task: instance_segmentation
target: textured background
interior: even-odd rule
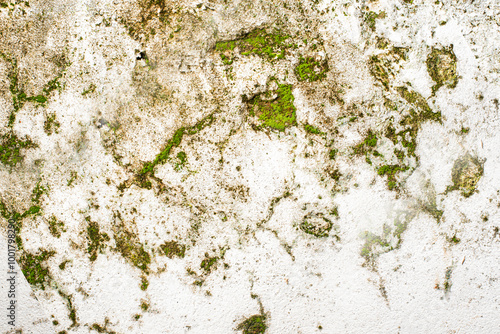
[[[0,324],[3,333],[178,333],[500,333],[500,116],[500,4],[496,1],[190,1],[144,0],[86,1],[51,0],[37,1],[0,0],[0,192],[2,275],[6,275],[7,218],[14,216],[18,223],[18,262],[27,279],[19,276],[17,328],[11,328],[5,319]],[[4,276],[0,276],[2,310],[8,301]]]

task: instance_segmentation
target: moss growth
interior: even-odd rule
[[[393,226],[386,224],[383,227],[383,231],[381,236],[365,231],[362,236],[366,240],[361,250],[360,255],[365,258],[366,264],[374,265],[374,260],[381,254],[391,251],[400,247],[402,239],[402,234],[406,231],[409,221],[415,216],[412,214],[403,218],[404,221],[401,220],[402,214],[400,214],[395,220]]]
[[[149,305],[148,303],[143,301],[140,306],[143,311],[145,312],[149,309]]]
[[[114,237],[116,245],[116,248],[124,258],[128,259],[133,265],[141,270],[147,274],[149,270],[149,265],[151,262],[151,257],[149,253],[144,249],[144,246],[137,241],[137,237],[131,232],[127,230],[123,224],[121,224],[120,228],[115,231]]]
[[[386,238],[379,236],[376,235],[370,232],[365,232],[364,236],[365,240],[365,242],[361,251],[360,255],[366,258],[373,256],[374,248],[377,247],[385,248],[387,251],[391,248],[390,244]]]
[[[59,80],[62,76],[62,72],[44,86],[41,94],[28,97],[22,88],[22,84],[19,82],[17,62],[16,58],[11,58],[5,54],[0,52],[0,57],[10,64],[8,76],[10,82],[9,85],[9,89],[11,93],[14,110],[9,117],[8,127],[12,127],[15,121],[17,111],[21,109],[25,102],[32,102],[44,105],[47,101],[52,91],[60,87]],[[63,67],[67,66],[68,64],[64,62]]]
[[[94,92],[96,88],[96,85],[92,83],[91,82],[90,86],[81,93],[82,96],[85,96]]]
[[[333,225],[331,221],[321,215],[309,214],[303,220],[300,224],[299,227],[302,231],[306,233],[314,236],[320,238],[328,237],[329,233],[332,229]]]
[[[59,295],[66,301],[68,310],[69,311],[68,318],[72,321],[72,325],[69,327],[74,327],[79,324],[77,322],[76,310],[74,307],[72,300],[72,296],[66,294],[60,290],[58,290]]]
[[[156,165],[165,163],[168,159],[171,151],[174,147],[178,147],[180,144],[184,135],[193,135],[197,133],[202,130],[202,129],[211,125],[215,119],[214,114],[212,113],[198,122],[194,126],[190,127],[182,127],[177,130],[174,134],[171,139],[168,140],[164,148],[157,156],[152,162],[148,162],[144,164],[139,174],[145,174],[152,173]],[[186,158],[186,156],[183,157]]]
[[[319,129],[309,124],[305,124],[304,126],[304,130],[308,133],[319,135],[324,133],[319,130]]]
[[[1,140],[0,149],[0,162],[7,166],[13,167],[24,159],[21,153],[21,149],[27,149],[36,147],[38,146],[29,139],[20,140],[13,132],[8,132],[2,136]]]
[[[455,235],[453,237],[449,238],[447,238],[447,241],[452,244],[457,244],[462,240]]]
[[[104,250],[106,246],[105,243],[110,240],[109,236],[105,233],[100,233],[98,223],[90,220],[90,217],[85,217],[88,223],[87,230],[87,238],[88,242],[87,251],[90,256],[90,261],[94,262],[97,258],[98,254]]]
[[[265,29],[255,29],[241,38],[236,40],[228,41],[220,41],[216,43],[215,51],[229,54],[225,56],[226,62],[232,62],[234,50],[237,46],[242,55],[249,55],[253,54],[273,60],[276,59],[283,59],[285,55],[286,50],[292,46],[284,43],[290,37],[278,31],[271,33],[267,33]]]
[[[378,175],[387,175],[388,185],[389,190],[390,190],[394,189],[397,185],[396,174],[401,171],[405,171],[409,168],[407,166],[391,165],[386,165],[379,167],[377,171]]]
[[[49,228],[49,232],[55,237],[60,238],[61,234],[61,232],[65,232],[66,231],[64,228],[64,223],[61,222],[57,220],[58,219],[54,216],[50,216],[52,217],[48,220]]]
[[[322,61],[317,61],[312,57],[308,57],[306,58],[300,57],[299,64],[295,67],[294,72],[297,77],[298,81],[307,81],[312,82],[324,79],[329,69],[328,64],[326,60]]]
[[[149,286],[149,282],[145,276],[142,276],[141,279],[141,283],[140,287],[143,291],[147,290],[148,286]]]
[[[67,185],[68,187],[72,185],[75,180],[77,179],[78,175],[76,171],[71,171],[70,175],[70,179],[68,180]]]
[[[359,144],[354,147],[354,154],[358,155],[373,151],[374,147],[376,147],[377,143],[378,143],[378,139],[375,133],[370,129],[369,129],[365,138],[362,143]]]
[[[210,257],[208,253],[205,253],[205,259],[201,261],[200,268],[203,270],[207,273],[209,273],[215,268],[216,268],[217,263],[220,258],[218,257]]]
[[[61,262],[59,266],[60,270],[65,270],[67,263],[71,262],[68,260],[64,260],[66,261]]]
[[[456,66],[457,58],[453,51],[453,45],[449,47],[445,47],[441,49],[432,48],[431,52],[428,56],[426,61],[428,73],[436,84],[432,87],[433,94],[441,87],[445,85],[450,88],[455,88],[458,82],[458,79]]]
[[[332,160],[334,160],[338,152],[338,150],[336,149],[331,149],[329,152],[329,158]]]
[[[383,12],[378,13],[371,11],[370,11],[365,14],[365,18],[364,19],[369,28],[373,31],[375,31],[376,18],[377,19],[381,18],[385,18],[386,14],[386,13],[382,11]]]
[[[390,86],[390,77],[394,75],[393,70],[393,63],[397,63],[402,60],[407,60],[406,55],[409,48],[398,47],[394,47],[389,50],[383,53],[371,56],[368,62],[369,69],[371,74],[375,79],[381,83],[386,90],[389,90]]]
[[[440,115],[433,113],[431,108],[428,105],[425,99],[418,93],[412,90],[409,90],[406,86],[402,86],[396,88],[401,97],[402,97],[408,102],[414,105],[422,111],[426,115],[426,119],[430,119],[435,118],[436,121],[440,121]]]
[[[54,133],[58,133],[58,130],[60,126],[60,123],[56,120],[56,116],[55,114],[52,114],[48,115],[44,123],[44,130],[47,135],[50,135]]]
[[[249,101],[248,102],[251,116],[257,116],[263,126],[272,128],[283,132],[285,128],[296,125],[296,109],[293,103],[294,102],[294,98],[291,85],[282,85],[278,84],[278,89],[275,91],[268,91],[258,95]]]
[[[373,77],[378,81],[387,89],[389,89],[389,74],[392,74],[389,67],[387,66],[386,61],[383,57],[379,56],[372,56],[368,63],[370,72]]]
[[[161,245],[160,248],[167,257],[172,258],[176,256],[182,258],[184,258],[186,249],[186,246],[178,243],[175,241],[168,241]]]
[[[483,167],[481,162],[477,159],[468,154],[466,154],[455,161],[454,165],[452,169],[452,178],[453,186],[448,187],[447,191],[460,190],[464,197],[468,197],[472,195],[476,190],[476,186],[483,174]]]
[[[178,153],[176,157],[177,157],[177,161],[174,167],[175,170],[178,171],[180,170],[186,165],[187,161],[187,156],[185,152],[182,151]]]
[[[246,319],[241,323],[238,325],[237,329],[243,331],[243,334],[260,334],[265,333],[265,332],[267,328],[266,320],[266,316],[262,315],[254,315]]]
[[[26,279],[31,286],[39,288],[45,291],[45,285],[50,282],[51,278],[49,270],[44,263],[56,253],[53,251],[42,250],[36,254],[32,254],[28,252],[24,251],[20,257],[19,264]]]

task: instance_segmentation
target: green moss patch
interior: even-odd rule
[[[65,232],[64,223],[57,220],[58,219],[54,216],[50,216],[52,217],[48,220],[49,228],[49,232],[55,237],[60,238],[61,236],[61,232]]]
[[[177,257],[184,258],[186,249],[186,246],[178,243],[178,242],[172,240],[172,241],[165,242],[165,243],[160,246],[161,251],[168,257],[171,258]]]
[[[217,263],[220,258],[216,256],[212,257],[210,257],[208,253],[205,253],[205,257],[200,264],[200,268],[207,273],[209,273],[215,269],[217,265]]]
[[[472,195],[476,190],[476,186],[482,176],[484,171],[482,163],[476,158],[468,154],[466,154],[455,161],[452,170],[452,178],[453,186],[448,187],[447,191],[460,190],[464,197],[468,197]]]
[[[231,64],[234,56],[234,51],[237,46],[242,55],[249,55],[254,54],[272,60],[284,58],[286,50],[292,46],[284,42],[291,37],[285,35],[278,31],[269,34],[265,29],[256,29],[239,39],[228,41],[220,41],[216,43],[215,50],[220,53],[222,59],[225,64]]]
[[[283,85],[278,84],[278,89],[275,91],[269,91],[260,94],[248,101],[250,116],[257,116],[263,126],[275,129],[283,132],[285,128],[296,125],[296,109],[293,103],[294,101],[294,97],[292,93],[292,86],[283,84]]]
[[[182,127],[176,130],[172,138],[168,140],[164,148],[156,157],[152,162],[148,162],[144,164],[139,174],[143,174],[152,173],[156,165],[165,163],[168,159],[172,149],[179,146],[181,142],[184,135],[193,135],[197,133],[202,130],[202,129],[211,125],[215,119],[214,114],[212,113],[198,122],[194,126],[190,127]],[[178,160],[184,158],[184,163],[186,160],[185,152],[184,155],[178,156]]]
[[[428,56],[426,62],[428,72],[435,84],[432,88],[433,92],[436,92],[440,87],[445,86],[451,88],[455,88],[458,82],[458,79],[456,66],[457,58],[453,51],[453,46],[445,47],[441,49],[433,48],[431,52]]]
[[[376,20],[377,19],[382,19],[386,17],[386,13],[383,11],[379,12],[381,13],[372,12],[374,11],[370,11],[366,13],[364,19],[369,28],[373,31],[375,31],[376,27],[375,28]]]
[[[0,162],[7,166],[13,167],[24,159],[21,153],[23,149],[34,148],[38,146],[29,139],[20,140],[13,132],[9,132],[3,135],[1,139],[0,150]]]
[[[128,259],[133,265],[141,270],[147,274],[149,270],[149,265],[151,262],[151,258],[150,254],[146,251],[141,243],[137,241],[137,238],[135,234],[127,230],[123,224],[122,224],[120,228],[115,231],[114,237],[116,245],[116,248],[124,258]]]
[[[318,128],[313,126],[313,125],[308,124],[304,124],[304,129],[307,133],[319,135],[324,134]]]
[[[303,232],[314,236],[320,238],[328,237],[330,232],[333,227],[333,223],[328,219],[319,214],[310,214],[305,216],[303,220],[299,225],[299,227]]]
[[[265,332],[267,328],[266,320],[266,316],[262,315],[254,315],[248,318],[238,325],[237,329],[242,331],[243,334],[260,334],[265,333]]]
[[[325,78],[327,73],[329,69],[328,64],[326,60],[320,61],[315,60],[313,57],[309,57],[305,58],[301,57],[299,61],[299,64],[295,67],[294,72],[296,76],[299,81],[307,81],[311,82],[321,80]]]
[[[42,249],[36,254],[32,254],[28,252],[24,251],[19,259],[19,264],[26,279],[31,286],[39,288],[45,291],[45,285],[51,281],[50,273],[48,267],[43,263],[56,254],[54,251],[48,251]]]
[[[395,188],[397,184],[396,176],[397,172],[405,171],[409,168],[407,166],[391,165],[385,165],[380,167],[379,167],[377,171],[378,175],[387,175],[388,185],[389,190],[391,190]]]
[[[10,64],[10,68],[8,76],[10,81],[9,85],[9,89],[11,93],[14,110],[9,117],[9,121],[8,126],[11,127],[14,123],[17,111],[22,108],[25,102],[32,102],[44,105],[47,101],[52,91],[56,89],[60,88],[59,79],[62,77],[63,73],[61,72],[53,79],[48,82],[43,88],[40,94],[32,96],[27,96],[22,87],[22,85],[19,81],[17,62],[15,58],[10,57],[5,54],[0,52],[0,57]],[[63,67],[69,66],[64,62]]]
[[[141,283],[140,287],[143,291],[147,290],[148,286],[149,286],[149,282],[147,278],[144,276],[142,276],[141,279]]]
[[[354,147],[354,154],[358,155],[373,151],[373,150],[376,146],[378,142],[378,140],[377,135],[370,129],[369,129],[365,138],[362,142]]]
[[[51,135],[55,132],[57,134],[60,127],[60,123],[56,120],[56,115],[54,114],[49,114],[46,118],[45,122],[44,123],[44,130],[47,135]]]
[[[105,233],[100,233],[98,223],[90,220],[90,217],[85,217],[88,223],[87,230],[87,240],[88,244],[87,251],[90,256],[90,261],[94,262],[97,258],[98,254],[102,252],[106,247],[105,241],[106,242],[110,240],[109,236]]]

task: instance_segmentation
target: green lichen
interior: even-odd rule
[[[117,334],[116,332],[109,329],[108,328],[109,323],[110,325],[110,320],[106,317],[103,325],[102,326],[97,323],[91,324],[93,325],[89,327],[93,330],[94,330],[99,333],[113,334]]]
[[[295,67],[294,72],[297,77],[298,81],[307,81],[312,82],[324,79],[329,69],[328,64],[326,60],[320,61],[315,60],[313,57],[308,57],[306,58],[300,57],[299,64]]]
[[[424,98],[420,94],[415,91],[411,90],[404,86],[395,88],[399,94],[408,102],[416,106],[421,111],[425,113],[429,113],[431,114],[426,114],[426,118],[429,119],[435,118],[438,122],[440,119],[440,115],[434,114]]]
[[[332,149],[330,150],[328,155],[331,160],[334,160],[338,152],[338,149]]]
[[[444,290],[445,294],[449,292],[451,288],[452,284],[451,282],[451,278],[453,270],[453,266],[448,266],[445,273],[445,274],[444,282],[442,286],[438,285],[440,284],[436,284],[435,289],[442,290]]]
[[[38,253],[34,254],[24,251],[23,252],[19,259],[19,264],[26,279],[31,286],[39,288],[45,291],[45,286],[50,282],[51,278],[50,273],[48,267],[43,263],[56,254],[54,251],[49,251],[41,249]]]
[[[447,238],[447,241],[452,244],[457,244],[462,240],[455,235],[457,234],[453,235],[453,237],[449,238]]]
[[[373,55],[370,59],[368,63],[370,72],[373,77],[378,81],[387,89],[389,89],[389,85],[390,81],[389,76],[392,73],[389,66],[387,65],[387,61],[381,56],[377,56]]]
[[[266,316],[264,315],[254,315],[246,319],[241,323],[238,325],[237,330],[242,330],[244,334],[260,334],[265,333],[265,332],[267,328],[266,320]]]
[[[67,263],[71,262],[69,260],[65,260],[59,264],[60,271],[61,270],[65,270]]]
[[[178,243],[178,242],[172,240],[172,241],[165,242],[164,244],[160,246],[160,248],[165,255],[170,258],[173,258],[177,256],[177,257],[184,258],[186,249],[186,246]]]
[[[98,223],[90,220],[90,217],[85,217],[88,223],[87,230],[87,251],[90,256],[90,261],[94,262],[97,258],[98,254],[102,252],[106,247],[105,241],[106,242],[110,240],[109,236],[105,233],[100,233]]]
[[[258,95],[249,101],[248,102],[251,116],[257,116],[263,126],[275,129],[283,132],[285,128],[296,125],[296,109],[293,103],[294,101],[294,97],[292,93],[292,86],[283,84],[282,85],[278,84],[278,89],[275,91],[268,91]]]
[[[453,166],[452,171],[452,178],[453,186],[448,187],[447,191],[460,190],[464,197],[468,197],[472,195],[476,190],[477,183],[478,183],[484,172],[482,163],[476,158],[471,156],[470,154],[466,154],[456,160]]]
[[[453,46],[452,46],[442,48],[442,49],[433,48],[426,61],[428,72],[435,84],[432,88],[434,94],[440,87],[445,86],[451,88],[455,88],[458,82],[457,70],[456,66],[457,58],[453,51]]]

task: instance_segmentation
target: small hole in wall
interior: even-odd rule
[[[136,60],[147,59],[147,57],[145,51],[141,51],[136,57]]]

